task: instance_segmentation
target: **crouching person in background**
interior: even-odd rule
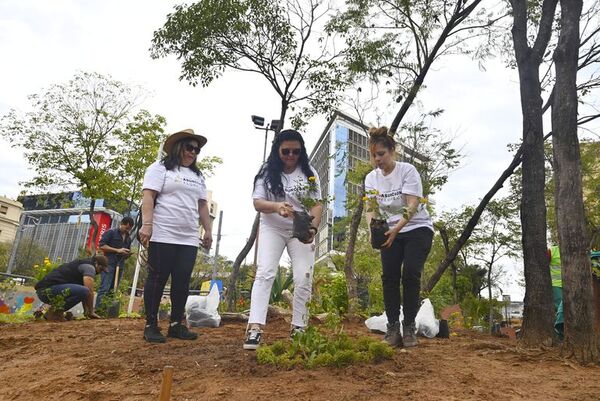
[[[54,318],[62,319],[64,313],[80,302],[83,304],[84,314],[87,318],[95,319],[100,318],[94,311],[94,281],[96,274],[107,271],[108,261],[106,257],[102,255],[97,255],[90,258],[80,259],[67,263],[61,265],[49,273],[35,285],[36,292],[41,301],[51,305],[50,311],[54,313]]]

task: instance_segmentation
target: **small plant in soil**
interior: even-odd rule
[[[257,360],[259,364],[269,364],[287,369],[300,368],[311,369],[321,367],[331,367],[340,368],[359,363],[377,363],[384,360],[392,359],[395,352],[390,346],[370,337],[361,337],[354,340],[341,331],[327,336],[311,326],[303,333],[296,334],[292,341],[277,341],[270,345],[260,347],[257,351]]]

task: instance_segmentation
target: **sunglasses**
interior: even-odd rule
[[[287,148],[282,148],[281,151],[282,155],[287,156],[291,153],[292,154],[295,156],[301,155],[300,154],[302,149],[298,148],[291,149]]]
[[[199,154],[201,149],[200,147],[193,146],[193,145],[188,143],[186,144],[185,145],[185,150],[189,152],[194,152],[195,154]]]

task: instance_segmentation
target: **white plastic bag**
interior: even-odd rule
[[[415,319],[417,333],[429,338],[435,338],[439,332],[439,320],[435,318],[434,310],[430,300],[428,299],[424,299],[419,310]]]
[[[365,321],[365,325],[372,331],[377,331],[382,333],[386,333],[387,329],[387,324],[388,322],[386,313],[385,312],[378,316],[373,316],[369,318]],[[401,325],[400,329],[402,329],[402,325],[403,315],[402,308],[401,306],[399,320]]]
[[[219,298],[220,298],[219,293],[218,286],[213,284],[209,293],[207,296],[189,296],[187,300],[185,308],[188,322],[190,326],[197,327],[219,327],[221,318],[218,312]]]

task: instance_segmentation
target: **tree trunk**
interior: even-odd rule
[[[353,262],[355,246],[358,231],[363,212],[364,206],[362,199],[365,195],[364,178],[359,195],[358,203],[351,220],[347,250],[345,254],[344,271],[346,282],[349,308],[347,313],[351,315],[355,314],[358,305],[357,290],[357,278],[353,268]]]
[[[488,318],[489,328],[490,333],[492,333],[493,327],[493,315],[492,294],[492,284],[491,280],[493,263],[489,263],[488,268],[487,276],[488,286],[488,294],[489,308],[488,312],[489,314]]]
[[[600,356],[592,297],[592,279],[582,191],[579,143],[577,133],[577,87],[576,82],[578,66],[579,31],[579,21],[582,9],[582,0],[561,0],[561,30],[559,40],[553,56],[556,72],[555,96],[552,108],[553,154],[555,173],[555,204],[562,269],[564,321],[565,335],[563,346],[563,355],[574,356],[581,364],[597,361]]]
[[[260,219],[260,213],[257,213],[251,230],[250,236],[246,244],[242,250],[238,255],[236,259],[233,264],[229,282],[228,287],[227,295],[228,309],[229,312],[233,312],[235,304],[236,294],[237,296],[236,285],[237,281],[240,267],[253,245],[255,241],[257,235]]]
[[[482,199],[464,228],[460,236],[452,248],[441,263],[438,266],[435,273],[431,277],[427,285],[424,290],[427,292],[431,292],[445,271],[453,262],[461,249],[470,237],[481,216],[487,205],[500,188],[502,188],[504,183],[514,172],[517,166],[521,163],[522,157],[522,146],[517,151],[511,163],[508,167],[501,175],[489,191],[485,195]]]
[[[539,74],[539,68],[550,37],[557,0],[545,0],[542,6],[542,14],[539,24],[539,31],[533,48],[528,46],[527,18],[527,5],[525,0],[512,0],[514,21],[512,31],[513,42],[519,75],[521,104],[523,123],[523,152],[521,214],[524,269],[526,287],[524,303],[524,316],[521,341],[526,346],[552,345],[554,340],[553,323],[554,313],[550,275],[546,252],[547,248],[546,237],[546,209],[544,196],[545,176],[544,160],[543,107]]]
[[[453,261],[450,266],[451,266],[451,280],[453,300],[454,304],[458,303],[457,278],[457,266]],[[450,248],[449,239],[446,227],[443,225],[439,224],[434,226],[438,231],[442,240],[445,251],[446,258],[450,252]]]

